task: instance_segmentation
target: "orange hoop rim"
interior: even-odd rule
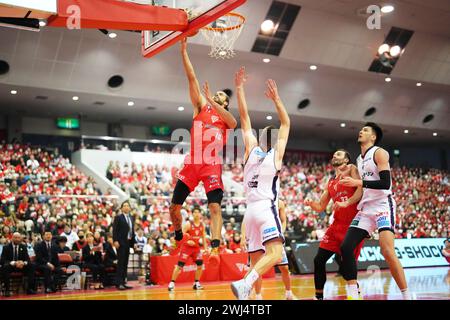
[[[224,28],[216,27],[215,28],[213,27],[206,26],[201,29],[203,29],[209,31],[221,32],[230,31],[238,29],[242,27],[246,20],[245,16],[235,12],[230,12],[224,15],[225,16],[230,16],[239,18],[241,21],[240,23],[234,26]]]

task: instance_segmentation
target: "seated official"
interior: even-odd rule
[[[106,276],[105,271],[105,267],[103,263],[103,255],[102,257],[103,245],[101,244],[95,247],[94,241],[94,237],[92,233],[87,233],[86,237],[87,241],[87,245],[83,249],[82,251],[83,267],[90,269],[93,275],[93,281],[96,289],[104,289],[105,280]]]
[[[55,264],[58,259],[56,251],[51,249],[56,245],[52,241],[52,234],[50,231],[46,231],[43,237],[43,241],[37,244],[34,249],[36,256],[36,269],[43,273],[44,279],[45,293],[52,293],[56,292],[54,280],[52,274],[56,269]]]
[[[11,273],[16,272],[21,273],[26,276],[27,276],[28,284],[27,294],[35,294],[35,266],[31,263],[26,245],[22,243],[22,235],[16,232],[13,235],[11,243],[3,247],[2,254],[0,260],[0,264],[2,267],[2,271],[5,289],[5,296],[10,297],[10,279]]]
[[[105,267],[112,267],[116,268],[117,266],[118,258],[117,254],[117,250],[113,244],[113,239],[112,234],[107,234],[107,241],[104,245],[104,250],[105,254],[104,259],[104,263]]]

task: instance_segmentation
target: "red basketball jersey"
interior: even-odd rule
[[[190,132],[191,140],[190,154],[186,157],[185,162],[187,164],[212,164],[214,158],[219,156],[218,151],[221,151],[226,143],[226,131],[228,127],[224,121],[219,116],[213,107],[207,104],[203,107],[198,115],[194,118]]]
[[[338,183],[341,178],[335,177],[329,180],[328,185],[328,191],[330,196],[334,202],[342,202],[347,200],[352,197],[357,188],[355,187],[348,187]],[[334,220],[336,224],[340,224],[349,225],[352,221],[357,212],[357,203],[356,203],[345,208],[340,208],[334,211]]]
[[[189,240],[193,240],[195,242],[195,246],[198,247],[200,247],[199,240],[203,238],[204,230],[204,225],[201,221],[199,225],[195,225],[195,223],[194,222],[190,222],[190,230],[188,231],[189,237],[190,235]]]

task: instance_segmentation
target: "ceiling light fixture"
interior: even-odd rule
[[[381,8],[381,12],[384,13],[390,13],[394,11],[395,10],[394,6],[390,5],[385,5]]]
[[[265,20],[261,25],[261,31],[264,33],[268,33],[272,32],[275,26],[274,22],[271,20]]]

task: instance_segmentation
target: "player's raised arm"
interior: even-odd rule
[[[232,129],[236,128],[237,124],[237,122],[234,116],[222,106],[217,103],[212,97],[212,96],[210,92],[208,81],[207,83],[206,81],[203,87],[203,92],[204,96],[210,105],[215,109],[219,116],[226,124],[228,128]]]
[[[246,160],[250,152],[257,144],[257,140],[252,131],[251,121],[248,114],[248,110],[245,96],[244,83],[246,82],[247,78],[244,67],[241,67],[235,75],[235,84],[237,93],[239,116],[240,114],[241,129],[243,134],[243,138],[245,146],[245,154],[244,159]]]
[[[187,50],[187,38],[181,40],[181,50],[183,61],[184,68],[189,82],[189,88],[191,101],[194,109],[194,117],[200,112],[201,108],[205,105],[206,101],[204,97],[202,96],[199,83],[196,76],[195,72],[189,57]]]
[[[307,206],[311,207],[314,211],[319,212],[323,212],[326,208],[331,198],[329,194],[328,190],[325,190],[321,196],[319,202],[313,201],[310,199],[306,199],[304,202],[305,206]]]
[[[277,86],[274,80],[270,79],[267,82],[266,96],[274,102],[279,118],[280,122],[280,126],[278,134],[278,138],[276,146],[276,155],[275,164],[277,169],[280,170],[282,165],[282,161],[285,151],[289,135],[290,127],[290,120],[289,116],[281,99],[278,92]]]

